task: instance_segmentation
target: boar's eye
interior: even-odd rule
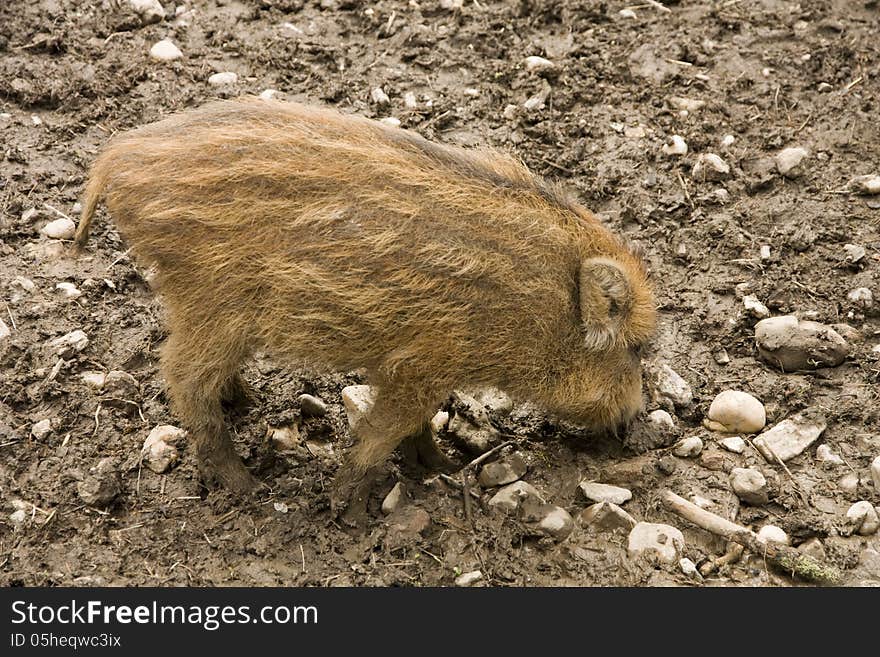
[[[637,343],[629,346],[629,352],[638,360],[642,360],[646,353],[648,345],[645,343]]]

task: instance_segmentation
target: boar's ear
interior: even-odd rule
[[[621,327],[629,316],[632,305],[632,289],[627,275],[618,262],[605,258],[593,258],[582,261],[579,274],[579,293],[580,311],[586,334],[587,348],[607,348],[619,338]]]

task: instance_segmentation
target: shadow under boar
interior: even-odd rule
[[[487,150],[469,150],[432,143],[414,133],[363,118],[299,104],[250,98],[212,103],[114,137],[92,166],[75,243],[81,250],[100,197],[140,262],[157,268],[158,289],[168,309],[169,333],[161,362],[173,411],[191,433],[203,479],[241,493],[256,483],[234,449],[220,403],[240,386],[239,367],[255,348],[264,348],[290,363],[315,370],[365,369],[378,394],[370,415],[353,431],[358,439],[337,476],[332,498],[341,501],[408,436],[426,436],[435,455],[439,452],[425,427],[438,406],[458,386],[494,385],[516,398],[532,400],[557,416],[594,429],[616,428],[641,409],[640,351],[655,331],[655,304],[642,260],[588,211],[507,155]]]

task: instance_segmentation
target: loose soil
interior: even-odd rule
[[[880,296],[880,202],[845,190],[852,176],[880,172],[878,2],[849,0],[668,2],[669,13],[643,3],[631,19],[618,15],[625,3],[564,0],[468,0],[456,11],[432,1],[281,0],[164,2],[167,20],[146,26],[122,1],[8,0],[0,9],[0,316],[12,331],[0,352],[0,581],[4,585],[451,585],[458,573],[480,569],[490,585],[695,585],[678,567],[628,559],[625,532],[601,533],[580,525],[562,542],[534,535],[521,520],[488,513],[485,490],[469,525],[456,487],[395,457],[371,502],[373,521],[360,531],[332,521],[326,490],[351,439],[340,397],[341,387],[361,381],[356,372],[320,379],[259,356],[245,373],[256,394],[256,404],[231,418],[239,451],[270,491],[246,503],[201,490],[191,452],[164,476],[139,466],[140,448],[152,426],[175,423],[164,394],[157,356],[165,336],[162,307],[102,209],[83,258],[37,232],[60,214],[75,216],[88,165],[112,134],[210,100],[273,88],[292,100],[326,104],[372,117],[396,116],[404,126],[441,142],[509,149],[541,175],[563,181],[608,224],[644,246],[658,289],[662,326],[651,357],[666,361],[692,384],[696,402],[677,417],[680,436],[701,435],[707,447],[698,459],[677,459],[664,447],[646,450],[635,440],[583,437],[526,406],[492,420],[513,439],[530,467],[525,479],[575,516],[586,503],[575,494],[583,478],[624,485],[635,493],[625,507],[636,519],[675,524],[685,533],[684,554],[698,565],[725,552],[724,542],[667,513],[657,501],[663,488],[712,501],[714,511],[749,526],[778,525],[798,544],[817,536],[848,585],[880,585],[880,537],[849,536],[844,513],[858,499],[880,503],[867,466],[880,452],[880,320],[846,299],[851,289],[865,286]],[[816,445],[783,468],[767,464],[751,447],[741,456],[724,451],[700,424],[714,395],[727,387],[749,391],[765,403],[771,424],[807,407],[822,410],[829,424],[822,439],[845,463],[831,466],[815,460]],[[753,293],[774,311],[852,326],[852,354],[842,366],[804,374],[781,374],[756,359],[752,325],[739,297]],[[786,586],[800,583],[753,555],[708,577],[702,585]],[[77,484],[104,457],[114,458],[123,490],[107,509],[90,508],[78,497]],[[770,482],[771,502],[761,507],[741,506],[727,484],[731,467],[761,467]],[[137,379],[139,391],[124,401],[87,386],[81,373],[124,369]],[[697,154],[717,152],[732,168],[720,182],[699,182],[690,174]],[[809,149],[800,178],[779,177],[771,157],[791,144]],[[266,439],[267,427],[299,424],[303,448],[279,454]],[[77,328],[88,334],[88,348],[59,361],[46,343]],[[326,419],[301,419],[296,397],[304,391],[321,396],[332,408]],[[409,502],[399,514],[385,519],[377,506],[397,480],[405,483]],[[184,56],[171,64],[151,61],[149,46],[167,36]],[[542,79],[522,64],[530,54],[549,58],[557,67]],[[672,158],[660,150],[674,133],[683,136],[691,152]],[[235,86],[216,89],[206,79],[220,70],[239,74]],[[673,95],[706,102],[685,115],[668,101]],[[84,293],[71,301],[55,289],[58,282],[71,282]],[[867,255],[855,264],[846,260],[845,244],[864,246]],[[49,418],[53,431],[41,439],[30,435],[33,423]],[[9,519],[17,499],[30,505],[23,524]],[[446,452],[464,463],[472,458],[441,435]],[[548,89],[543,108],[527,111],[522,103]],[[415,507],[428,512],[431,523],[418,534]],[[848,472],[861,478],[854,491],[837,483]],[[380,108],[370,98],[379,85],[391,98]],[[404,106],[405,92],[416,94],[416,109]],[[731,362],[715,361],[722,348]]]

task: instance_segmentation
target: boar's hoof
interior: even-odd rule
[[[401,445],[405,460],[412,466],[420,465],[432,472],[439,472],[450,474],[459,470],[460,466],[441,451],[434,438],[429,427],[421,432],[407,438]]]
[[[358,528],[365,526],[368,519],[367,504],[374,482],[378,475],[378,468],[371,468],[364,472],[349,465],[343,465],[332,484],[330,492],[330,507],[332,515],[349,527]]]

